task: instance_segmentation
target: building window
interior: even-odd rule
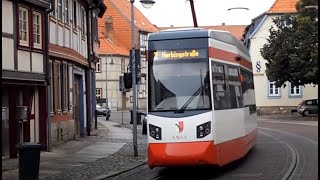
[[[54,9],[50,14],[55,17],[55,14],[56,10]],[[52,0],[52,3],[50,5],[50,10],[51,8],[53,3],[54,3],[56,4],[56,0]],[[55,5],[55,7],[56,7],[56,6]]]
[[[68,88],[69,90],[68,79],[68,64],[64,63],[63,66],[63,98],[64,96],[63,100],[63,104],[64,108],[63,106],[64,111],[68,111],[69,107],[69,92]]]
[[[63,9],[62,6],[62,0],[58,0],[58,18],[61,22],[62,20]]]
[[[41,35],[42,31],[41,33],[41,14],[36,12],[33,12],[33,41],[34,47],[36,47],[41,48],[42,44]]]
[[[96,88],[96,98],[97,100],[102,98],[102,88]]]
[[[82,36],[85,36],[86,32],[85,31],[85,11],[82,7],[81,9],[81,28]]]
[[[289,83],[289,97],[295,97],[299,98],[302,97],[302,87],[300,86],[295,86],[291,83]]]
[[[64,17],[65,23],[69,24],[69,0],[64,0],[65,4],[64,5],[65,12],[64,13]]]
[[[62,107],[62,103],[61,98],[62,94],[61,90],[62,92],[61,77],[61,65],[60,63],[56,63],[55,66],[55,75],[54,73],[55,79],[54,87],[55,93],[55,111],[59,113],[61,112]]]
[[[123,58],[121,58],[121,73],[125,73],[125,59]]]
[[[54,88],[53,82],[52,67],[52,61],[49,61],[49,71],[50,87],[50,96],[49,94],[50,98],[49,96],[50,100],[50,105],[49,103],[50,109],[50,113],[52,114],[54,113],[53,106],[53,86]]]
[[[28,46],[29,45],[29,41],[28,20],[28,9],[20,7],[19,8],[19,34],[20,44]]]
[[[269,82],[268,89],[268,96],[271,97],[280,97],[280,88],[278,87],[276,87],[275,82]]]
[[[76,29],[77,29],[77,3],[75,0],[73,3],[73,28]]]
[[[98,58],[98,62],[96,63],[96,67],[95,71],[99,73],[101,73],[101,58]]]

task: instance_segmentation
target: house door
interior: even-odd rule
[[[74,112],[75,128],[75,138],[79,137],[80,135],[80,94],[79,87],[80,89],[79,82],[79,78],[75,77],[74,86]]]

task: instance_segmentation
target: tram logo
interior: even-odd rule
[[[178,132],[181,133],[182,132],[184,128],[184,124],[183,121],[180,121],[174,125],[178,126],[177,127]]]

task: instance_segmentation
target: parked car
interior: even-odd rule
[[[299,105],[297,108],[297,112],[303,116],[310,116],[312,114],[318,114],[318,99],[311,99],[307,100],[303,100]]]
[[[100,105],[96,105],[96,113],[97,115],[101,115],[106,116],[106,120],[110,120],[109,119],[111,115],[111,112],[109,108],[108,109],[104,108],[103,109]]]

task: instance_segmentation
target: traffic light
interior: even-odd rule
[[[128,89],[132,88],[132,73],[124,73],[124,86],[127,90]]]

